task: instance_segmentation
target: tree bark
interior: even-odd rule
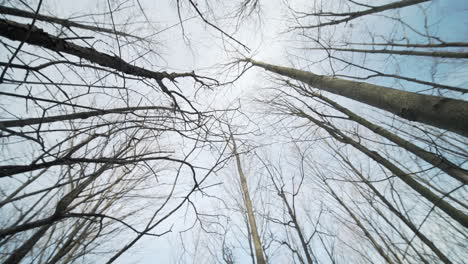
[[[401,43],[393,43],[389,42],[391,43],[347,43],[345,44],[354,45],[375,46],[388,46],[401,47],[405,47],[410,48],[408,47],[423,48],[436,48],[455,47],[468,47],[468,43],[466,42],[444,42],[435,44],[429,43],[425,44],[409,43],[405,44]]]
[[[4,19],[0,19],[0,35],[14,41],[23,41],[28,44],[42,47],[57,52],[62,52],[68,54],[73,55],[99,65],[113,69],[121,73],[125,73],[130,75],[154,79],[160,82],[164,79],[174,80],[179,77],[190,77],[197,78],[194,72],[184,73],[168,73],[164,71],[160,72],[153,71],[133,65],[125,61],[118,56],[110,55],[98,51],[93,48],[80,46],[72,42],[49,34],[40,28]],[[170,92],[164,85],[160,85],[163,92],[170,94]],[[26,35],[29,38],[25,39]]]
[[[100,32],[128,37],[136,38],[141,40],[142,38],[123,32],[117,31],[110,29],[82,24],[70,20],[49,16],[48,16],[14,8],[4,6],[0,6],[0,13],[3,14],[21,17],[26,18],[35,18],[36,20],[43,21],[51,23],[59,24],[63,26],[68,28],[72,27],[84,29],[96,32]]]
[[[305,83],[315,88],[346,97],[378,108],[392,113],[410,121],[416,121],[457,133],[468,138],[468,102],[461,100],[404,91],[382,86],[366,83],[318,75],[306,71],[269,64],[249,59],[244,60],[249,62],[255,66],[263,68],[268,71],[276,73]]]
[[[435,57],[443,58],[464,59],[468,59],[468,52],[462,52],[440,51],[426,51],[404,50],[394,50],[382,49],[378,50],[370,49],[357,49],[335,48],[327,48],[327,50],[341,51],[346,52],[355,52],[373,54],[382,54],[405,55],[412,56]],[[317,49],[318,50],[322,50],[322,48],[307,48],[313,50]]]
[[[409,6],[429,1],[431,0],[402,0],[379,6],[372,7],[368,9],[361,11],[352,12],[346,13],[324,13],[310,14],[312,15],[321,16],[325,16],[329,17],[332,16],[341,17],[345,16],[345,18],[331,21],[330,22],[320,23],[316,25],[299,27],[304,28],[310,29],[311,28],[316,28],[330,25],[334,25],[342,23],[346,23],[354,19],[367,15],[382,12],[387,10],[403,8]]]
[[[347,115],[352,120],[362,125],[377,134],[391,141],[410,152],[432,165],[438,168],[462,183],[467,184],[468,182],[468,175],[467,171],[463,169],[442,157],[439,156],[431,152],[427,151],[389,131],[384,128],[370,122],[332,100],[319,94],[307,92],[313,96],[319,98],[332,106],[337,110]]]
[[[240,180],[241,186],[242,191],[244,196],[244,201],[246,208],[254,246],[256,257],[257,264],[266,264],[265,257],[256,222],[253,207],[251,200],[250,195],[248,188],[246,177],[243,171],[241,162],[240,157],[237,151],[237,147],[234,139],[231,134],[232,143],[233,141],[232,151],[235,157],[236,161],[237,168]]]
[[[50,116],[44,117],[35,118],[31,118],[16,120],[12,120],[0,121],[0,128],[5,127],[24,127],[24,126],[41,124],[50,123],[61,121],[65,121],[77,119],[86,119],[92,117],[105,115],[110,114],[130,114],[135,111],[150,110],[155,110],[174,111],[174,109],[170,107],[156,106],[139,106],[137,107],[130,107],[109,109],[105,109],[85,112],[81,112],[63,115]]]

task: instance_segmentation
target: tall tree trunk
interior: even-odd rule
[[[416,236],[438,256],[443,263],[448,264],[452,264],[452,263],[445,254],[443,254],[429,238],[422,234],[418,227],[401,213],[397,208],[393,206],[389,200],[375,188],[373,184],[367,180],[357,168],[345,157],[337,151],[334,152],[343,159],[342,160],[350,167],[354,174],[358,176],[362,182],[366,184],[381,201],[385,204],[388,209],[404,223],[409,229],[413,231]]]
[[[466,42],[446,42],[434,44],[432,43],[423,44],[411,43],[401,44],[403,43],[393,43],[389,42],[391,43],[346,43],[346,44],[350,45],[354,45],[375,46],[386,46],[401,47],[405,47],[410,48],[408,47],[425,48],[435,48],[454,47],[468,47],[468,43]]]
[[[333,20],[329,22],[320,23],[316,25],[305,26],[299,28],[315,28],[322,27],[330,25],[336,25],[342,23],[346,23],[354,19],[367,15],[378,13],[389,10],[402,8],[413,5],[429,1],[431,0],[401,0],[380,6],[374,6],[362,11],[351,12],[347,13],[337,13],[333,16],[340,17],[345,17],[345,18]],[[309,15],[325,16],[329,17],[333,15],[326,15],[326,11],[325,13],[321,13],[311,14]]]
[[[359,217],[354,214],[349,207],[345,204],[343,200],[338,197],[338,196],[328,184],[325,180],[324,183],[328,188],[331,194],[338,203],[344,208],[364,234],[366,236],[377,251],[385,260],[386,262],[390,264],[394,264],[394,263],[391,259],[386,253],[384,249],[380,246],[367,229],[362,223],[359,219]]]
[[[62,219],[68,207],[81,192],[98,177],[107,170],[110,166],[109,164],[105,164],[98,169],[95,173],[72,190],[59,200],[56,206],[54,214],[47,218],[33,222],[0,230],[0,237],[11,235],[31,229],[39,227],[41,228],[29,239],[13,252],[13,254],[9,257],[5,263],[12,264],[19,263],[41,238],[54,223]]]
[[[415,56],[432,57],[445,58],[464,59],[468,58],[468,52],[462,52],[440,51],[425,51],[403,50],[399,50],[381,49],[377,50],[373,49],[360,49],[338,48],[327,48],[327,50],[341,51],[346,52],[355,52],[371,54],[387,54],[400,55]],[[307,48],[313,50],[323,50],[323,48]]]
[[[34,246],[44,235],[47,231],[52,225],[53,224],[50,224],[43,226],[37,231],[24,243],[12,253],[9,257],[4,263],[5,264],[16,264],[21,262],[21,261]]]
[[[351,145],[370,158],[383,166],[403,181],[410,187],[421,195],[433,205],[437,207],[443,211],[453,219],[466,228],[468,228],[468,216],[464,212],[453,206],[442,198],[445,197],[440,197],[424,186],[411,176],[403,171],[391,162],[376,152],[369,149],[363,145],[342,133],[330,125],[326,125],[322,122],[303,112],[296,113],[296,115],[305,118],[327,131],[331,136],[342,143]]]
[[[253,206],[251,201],[250,194],[248,189],[246,177],[243,171],[241,162],[240,157],[237,151],[237,146],[233,136],[231,134],[232,144],[232,151],[235,157],[236,161],[237,168],[240,180],[241,186],[242,191],[244,196],[244,201],[247,212],[249,223],[250,228],[254,245],[255,252],[256,256],[257,264],[266,264],[265,257],[262,246],[254,214]]]
[[[282,199],[287,208],[289,214],[294,225],[294,228],[296,231],[300,240],[304,253],[306,256],[307,262],[310,264],[314,264],[313,259],[309,251],[308,247],[308,243],[307,243],[302,230],[298,222],[298,220],[295,213],[293,208],[290,205],[283,191],[277,190],[279,195]]]
[[[467,184],[468,182],[468,172],[456,165],[440,156],[426,150],[392,133],[384,128],[372,123],[332,100],[319,94],[307,91],[312,96],[319,98],[332,106],[337,110],[347,115],[352,120],[362,125],[377,134],[389,140],[434,166],[438,168],[462,183]]]
[[[306,71],[269,64],[249,59],[244,59],[255,66],[263,68],[268,71],[276,73],[305,83],[315,88],[346,97],[381,109],[390,112],[410,121],[416,121],[457,133],[468,138],[468,102],[461,100],[404,91],[382,86],[361,82],[329,77],[315,74]]]
[[[102,109],[93,111],[83,112],[61,115],[43,117],[35,118],[31,118],[15,120],[10,120],[0,121],[0,127],[21,127],[56,122],[61,121],[67,121],[77,119],[86,119],[92,117],[101,116],[109,114],[132,114],[136,111],[154,110],[163,111],[173,112],[175,109],[169,107],[157,106],[139,106],[137,107],[131,107],[108,109]],[[183,112],[187,114],[190,114],[190,112]]]

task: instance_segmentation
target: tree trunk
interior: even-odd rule
[[[244,197],[245,206],[246,208],[254,246],[256,256],[257,264],[266,264],[265,257],[263,250],[254,214],[253,206],[251,200],[247,184],[247,181],[241,165],[240,157],[237,151],[237,147],[233,136],[231,136],[232,142],[233,142],[232,151],[236,159],[236,163],[241,185],[241,187]]]
[[[378,50],[370,49],[358,49],[336,48],[327,48],[327,50],[341,51],[346,52],[355,52],[373,54],[385,54],[402,55],[413,56],[434,57],[443,58],[464,59],[468,59],[468,52],[462,52],[440,51],[425,51],[403,50],[394,50],[382,49]],[[317,49],[318,50],[323,50],[323,48],[307,48],[313,50]]]
[[[381,127],[370,122],[332,100],[319,94],[313,93],[309,93],[313,96],[319,98],[332,106],[337,110],[347,115],[352,120],[362,125],[377,134],[391,141],[422,159],[432,165],[438,168],[462,183],[467,184],[468,182],[468,175],[467,171],[440,156],[428,151],[427,151],[389,131]]]
[[[399,43],[347,43],[345,44],[354,45],[375,46],[388,46],[399,47],[403,47],[410,48],[408,47],[423,48],[434,48],[455,47],[468,47],[468,43],[466,42],[445,42],[441,43],[434,44],[430,43],[425,44],[409,43],[405,44]]]
[[[355,175],[357,175],[361,181],[367,185],[372,191],[394,215],[398,217],[409,229],[413,231],[416,236],[437,255],[443,263],[448,264],[453,264],[435,245],[429,238],[422,234],[418,227],[414,224],[408,219],[396,208],[392,205],[390,201],[388,201],[386,197],[377,190],[372,183],[370,183],[354,165],[341,154],[337,150],[335,153],[351,168]]]
[[[42,226],[39,230],[35,232],[33,236],[26,241],[22,246],[16,249],[4,263],[5,264],[16,264],[21,262],[21,261],[34,246],[44,235],[47,231],[52,225],[53,224],[47,224],[49,225]]]
[[[461,100],[429,95],[421,94],[399,90],[383,86],[348,80],[318,75],[306,71],[273,65],[249,59],[244,59],[254,65],[263,68],[268,71],[276,73],[305,83],[315,88],[346,97],[378,108],[390,112],[410,121],[416,121],[457,133],[468,138],[468,102]]]
[[[315,25],[309,26],[304,26],[300,28],[316,28],[330,25],[334,25],[342,23],[346,23],[352,20],[363,16],[377,13],[382,12],[388,10],[403,8],[409,6],[429,1],[431,0],[402,0],[379,6],[375,6],[365,10],[361,11],[352,12],[346,13],[338,13],[331,15],[326,14],[328,13],[322,13],[312,14],[310,15],[323,16],[332,16],[341,17],[345,16],[345,18],[329,21],[331,22],[326,22]]]
[[[403,181],[410,187],[421,195],[434,206],[437,207],[443,211],[453,219],[466,228],[468,228],[468,216],[462,211],[453,206],[442,198],[445,197],[440,197],[421,184],[410,175],[403,171],[391,162],[383,157],[375,151],[372,151],[363,145],[342,133],[341,132],[330,127],[309,115],[303,112],[296,114],[299,116],[309,120],[318,126],[324,129],[334,138],[342,143],[351,145],[370,158],[383,166]]]
[[[137,107],[130,107],[109,109],[105,109],[85,112],[81,112],[69,114],[52,116],[33,118],[22,119],[16,120],[10,120],[0,121],[0,128],[7,127],[21,127],[56,122],[61,121],[67,121],[77,119],[86,119],[91,117],[107,115],[108,114],[131,114],[137,111],[147,111],[151,110],[168,111],[174,111],[174,109],[169,107],[157,106],[139,106]],[[190,114],[190,111],[185,113]]]
[[[124,32],[113,30],[115,29],[110,29],[88,25],[78,23],[70,20],[49,16],[44,15],[19,9],[9,7],[5,6],[0,6],[0,13],[8,15],[21,17],[26,18],[35,18],[36,20],[43,21],[51,23],[59,24],[63,26],[68,28],[72,27],[84,29],[96,32],[101,32],[116,35],[141,39],[141,38],[132,35]]]
[[[277,190],[279,194],[287,208],[289,214],[294,225],[294,228],[296,231],[300,240],[304,253],[306,256],[307,262],[310,264],[314,264],[313,259],[309,251],[308,247],[308,243],[307,243],[297,219],[296,215],[293,209],[290,205],[283,191]]]
[[[372,236],[370,233],[364,226],[359,219],[346,205],[343,200],[341,200],[325,180],[324,182],[331,194],[338,202],[348,213],[354,221],[359,228],[361,229],[365,236],[366,236],[377,251],[385,260],[386,262],[390,264],[394,264],[394,263],[386,253],[384,250],[377,242]]]

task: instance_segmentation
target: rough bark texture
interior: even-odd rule
[[[273,65],[249,59],[245,60],[268,71],[276,73],[305,83],[315,88],[346,97],[390,112],[408,120],[420,122],[454,132],[464,136],[468,138],[468,102],[461,100],[415,93],[367,83],[336,78],[313,74],[313,73],[296,69]]]

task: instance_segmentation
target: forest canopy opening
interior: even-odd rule
[[[468,85],[467,70],[468,46],[465,1],[416,0],[340,1],[305,0],[167,1],[127,0],[85,1],[15,0],[0,2],[0,262],[5,263],[349,263],[461,263],[468,258],[466,247],[468,220]]]

